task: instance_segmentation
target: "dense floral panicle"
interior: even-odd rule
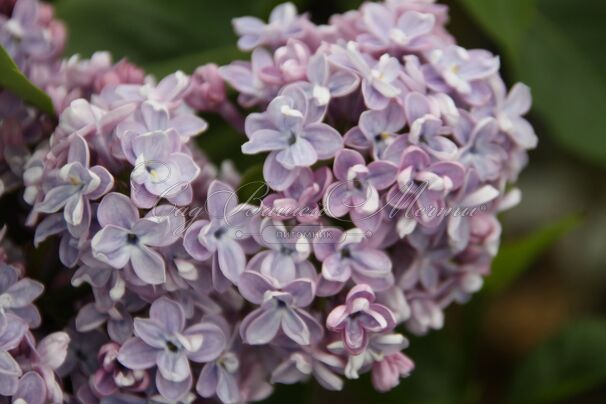
[[[524,116],[530,110],[531,96],[527,86],[517,83],[509,93],[499,75],[500,59],[485,50],[466,50],[445,29],[449,9],[431,0],[389,0],[383,3],[365,3],[357,10],[331,17],[329,25],[316,27],[305,15],[298,17],[290,3],[276,9],[267,23],[249,17],[233,20],[241,50],[251,52],[250,61],[236,61],[218,69],[223,80],[237,91],[240,105],[251,110],[246,118],[243,154],[266,154],[262,173],[271,193],[264,197],[258,213],[264,218],[252,221],[260,251],[254,253],[237,285],[244,298],[258,306],[243,322],[241,335],[245,343],[288,346],[294,341],[305,349],[291,352],[272,377],[273,382],[293,383],[313,375],[329,389],[340,383],[316,374],[302,321],[299,341],[293,340],[291,327],[299,307],[288,288],[305,280],[312,281],[314,300],[324,299],[329,305],[316,316],[326,322],[328,330],[340,333],[341,339],[321,343],[346,360],[338,369],[350,379],[370,370],[375,387],[382,392],[395,386],[414,369],[413,362],[400,352],[407,344],[403,336],[391,333],[396,325],[404,325],[409,331],[420,335],[444,325],[444,309],[452,302],[462,303],[479,290],[497,252],[501,229],[495,214],[519,202],[519,191],[511,186],[527,162],[527,151],[537,146],[537,136]]]
[[[59,59],[65,35],[47,7],[33,0],[0,3],[0,40],[31,80],[48,92],[59,115],[57,128],[6,92],[0,93],[0,177],[6,190],[25,184],[24,199],[33,207],[27,223],[36,227],[34,245],[58,235],[60,261],[70,269],[72,286],[89,285],[93,293],[76,302],[77,313],[66,333],[53,333],[36,344],[30,331],[41,319],[33,304],[43,286],[23,276],[19,266],[0,265],[0,394],[31,402],[73,399],[82,402],[193,402],[203,397],[231,404],[267,399],[276,383],[291,384],[313,379],[329,390],[341,390],[345,381],[369,372],[376,390],[387,392],[413,371],[415,363],[402,352],[409,344],[402,332],[422,334],[444,326],[444,310],[453,302],[464,303],[481,288],[498,248],[501,230],[496,214],[517,204],[521,193],[511,186],[527,162],[527,151],[537,146],[537,136],[524,116],[531,107],[530,89],[521,83],[508,90],[499,75],[500,59],[487,51],[462,49],[445,29],[448,8],[431,0],[388,0],[330,17],[329,24],[318,26],[289,3],[276,7],[266,22],[250,16],[233,20],[240,49],[251,52],[250,60],[200,66],[191,77],[179,71],[158,81],[127,61],[112,62],[109,53],[97,52],[89,59]],[[263,177],[268,193],[259,190],[245,201],[241,176],[227,162],[217,169],[194,145],[194,138],[208,127],[196,112],[219,115],[243,134],[242,154],[264,154]],[[228,97],[228,86],[237,90],[239,107]],[[70,393],[61,391],[62,378],[69,379]]]

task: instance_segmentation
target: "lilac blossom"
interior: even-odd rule
[[[464,95],[470,95],[474,90],[474,84],[477,84],[480,80],[485,79],[497,72],[500,67],[500,62],[498,57],[492,56],[489,52],[481,50],[473,50],[469,51],[457,46],[453,45],[443,49],[436,49],[430,54],[431,65],[449,87]]]
[[[274,8],[269,17],[269,22],[265,23],[259,19],[254,17],[244,17],[233,19],[233,25],[236,32],[240,37],[238,41],[238,47],[243,50],[250,50],[263,45],[273,45],[285,41],[289,38],[301,36],[304,32],[305,24],[305,18],[297,15],[297,10],[294,4],[290,3],[284,3]]]
[[[255,272],[246,271],[242,274],[239,284],[240,293],[249,301],[259,306],[245,317],[241,326],[241,335],[243,340],[250,345],[260,345],[269,343],[276,337],[280,329],[287,338],[302,346],[306,346],[322,338],[322,328],[315,318],[303,309],[310,305],[314,297],[314,283],[307,279],[297,279],[282,287],[278,287],[271,279]]]
[[[311,376],[325,388],[329,390],[340,391],[343,387],[343,380],[336,374],[343,369],[344,365],[339,357],[329,353],[316,349],[307,349],[290,354],[281,364],[276,367],[272,373],[271,380],[274,383],[292,384],[307,380]]]
[[[101,201],[97,213],[98,219],[102,229],[96,233],[91,242],[93,254],[96,258],[108,264],[117,269],[123,268],[130,262],[135,272],[140,279],[149,284],[162,284],[165,280],[165,264],[160,254],[152,248],[173,244],[175,235],[171,234],[168,220],[156,220],[152,217],[140,219],[138,211],[126,196],[116,193],[110,193]]]
[[[28,278],[20,278],[18,271],[15,268],[4,263],[0,263],[0,329],[5,327],[8,320],[7,315],[10,313],[19,317],[28,323],[29,326],[34,328],[40,325],[41,319],[37,309],[32,302],[42,294],[44,287],[41,283]]]
[[[501,139],[499,132],[498,122],[492,117],[487,117],[476,123],[472,121],[465,124],[469,125],[467,132],[461,131],[460,136],[467,135],[467,141],[466,146],[460,149],[460,161],[467,166],[474,169],[475,173],[483,180],[494,180],[499,177],[504,161],[507,157],[507,154],[500,145]]]
[[[238,384],[238,373],[240,366],[240,362],[236,353],[233,352],[234,339],[238,337],[235,333],[220,355],[220,356],[204,365],[196,385],[196,390],[202,397],[209,398],[215,395],[224,403],[230,403],[237,402],[240,398],[240,390]],[[224,322],[220,322],[219,325],[227,337],[229,334],[229,326]]]
[[[216,287],[223,289],[227,281],[237,284],[239,277],[245,268],[246,262],[245,253],[242,243],[250,238],[248,214],[253,207],[242,204],[237,206],[237,195],[232,187],[215,179],[211,184],[208,190],[207,205],[209,220],[202,220],[192,223],[185,234],[183,240],[186,251],[195,259],[202,261],[212,257],[213,263],[213,281]]]
[[[358,379],[361,372],[365,371],[372,367],[372,380],[373,384],[377,390],[384,392],[398,385],[400,378],[407,377],[414,367],[413,362],[405,355],[400,352],[408,346],[408,341],[402,334],[388,333],[374,334],[370,336],[368,345],[362,353],[355,355],[350,355],[344,371],[347,378],[352,379]],[[327,348],[332,352],[339,354],[347,353],[345,345],[343,341],[337,341],[330,344]]]
[[[417,49],[422,45],[422,37],[431,32],[435,23],[435,17],[433,14],[421,13],[417,11],[408,11],[399,16],[386,6],[378,3],[367,3],[362,7],[363,19],[365,25],[369,32],[368,34],[363,34],[358,37],[358,41],[364,46],[373,51],[390,49],[392,47],[398,48]]]
[[[420,93],[413,92],[407,95],[405,99],[405,106],[406,114],[410,127],[410,132],[407,139],[410,144],[420,146],[441,160],[451,160],[456,156],[457,150],[456,144],[448,138],[449,132],[445,131],[443,122],[433,114],[432,107],[428,99]]]
[[[330,312],[327,318],[326,323],[328,329],[335,332],[339,332],[344,343],[347,351],[354,355],[362,353],[368,345],[369,341],[369,336],[373,333],[379,333],[393,329],[395,326],[395,318],[392,312],[385,306],[375,303],[375,294],[370,286],[362,284],[356,286],[350,290],[347,296],[346,304],[338,306]]]
[[[397,231],[401,238],[415,230],[417,222],[428,226],[436,226],[444,216],[442,212],[446,207],[445,196],[461,187],[463,183],[465,172],[460,163],[447,161],[432,163],[427,153],[417,147],[411,146],[404,151],[401,158],[396,184],[390,189],[387,195],[387,203],[404,212],[397,224]]]
[[[352,148],[360,150],[366,150],[370,148],[372,150],[373,158],[377,160],[382,159],[385,151],[400,135],[399,132],[404,128],[405,122],[405,116],[402,106],[392,101],[387,107],[381,110],[372,110],[366,111],[361,114],[358,126],[354,127],[345,134],[345,144]]]
[[[68,154],[67,164],[62,167],[58,176],[59,181],[54,188],[46,192],[45,198],[35,207],[37,211],[44,213],[53,213],[63,208],[65,221],[72,226],[78,226],[83,222],[90,221],[91,210],[89,201],[97,199],[104,195],[113,187],[114,179],[107,169],[101,166],[90,167],[90,154],[87,142],[81,137],[76,135],[72,138]]]
[[[181,152],[178,138],[176,132],[152,132],[137,137],[132,140],[132,150],[137,159],[133,162],[134,168],[131,174],[131,186],[133,190],[131,196],[136,205],[143,208],[150,208],[156,204],[159,198],[165,198],[170,202],[179,205],[190,203],[193,195],[191,184],[200,173],[200,169],[189,155]]]
[[[396,352],[385,356],[380,360],[376,361],[373,365],[372,372],[372,382],[374,387],[380,392],[385,392],[391,390],[399,385],[401,378],[408,377],[414,368],[413,362],[405,355],[400,352]]]
[[[532,149],[537,146],[538,140],[533,128],[530,124],[523,116],[528,113],[531,107],[532,99],[529,87],[521,83],[516,83],[506,97],[504,93],[506,91],[502,82],[497,84],[498,88],[497,95],[496,118],[499,124],[500,129],[505,132],[521,147],[528,149]]]
[[[329,168],[325,167],[317,170],[315,172],[308,168],[301,169],[292,184],[282,192],[268,195],[262,202],[262,212],[268,216],[278,219],[295,218],[301,223],[314,223],[322,213],[318,203],[322,198],[333,178],[332,172]]]
[[[324,228],[318,234],[313,244],[314,253],[317,259],[322,262],[322,277],[331,282],[344,283],[351,278],[358,284],[371,286],[374,290],[381,291],[388,289],[394,282],[391,259],[385,252],[372,247],[365,233],[358,229],[344,231],[334,228]]]
[[[371,109],[383,109],[388,106],[389,101],[399,96],[402,92],[402,85],[399,81],[400,64],[396,58],[389,56],[389,54],[383,54],[378,61],[364,55],[359,50],[357,45],[353,42],[349,42],[345,47],[337,47],[333,48],[332,60],[336,63],[353,70],[361,76],[361,82],[362,92],[366,105]]]
[[[210,63],[199,67],[195,70],[191,77],[191,85],[189,90],[185,99],[189,106],[201,112],[214,112],[219,114],[226,121],[242,133],[244,125],[244,119],[235,106],[228,99],[225,83],[221,74],[221,69],[216,64]]]
[[[332,99],[346,96],[352,93],[359,85],[359,79],[356,74],[348,70],[330,64],[325,54],[320,53],[315,55],[310,58],[307,68],[307,78],[310,84],[306,84],[306,91],[311,97],[314,108],[307,112],[313,116],[323,116],[326,108]]]
[[[165,108],[172,112],[176,111],[183,103],[183,99],[187,94],[190,84],[189,77],[181,71],[178,71],[165,77],[157,83],[151,80],[143,84],[133,84],[129,83],[116,86],[110,86],[104,87],[100,93],[100,101],[104,103],[106,107],[114,108],[131,103],[135,103],[139,104],[149,100],[157,106]]]
[[[332,157],[342,146],[342,139],[339,133],[333,128],[325,124],[316,122],[309,122],[305,114],[306,107],[295,99],[287,95],[282,95],[274,99],[263,114],[253,114],[246,120],[246,130],[249,140],[242,147],[242,152],[246,154],[254,154],[267,151],[271,152],[266,162],[266,170],[270,178],[279,178],[282,171],[292,171],[300,167],[309,167],[318,161]],[[290,185],[283,182],[275,184],[279,186]],[[294,177],[290,180],[291,184]],[[304,95],[300,96],[305,99]]]
[[[142,308],[143,305],[141,301],[131,296],[127,296],[122,300],[126,300],[124,303],[120,302],[115,302],[109,299],[100,302],[90,303],[81,308],[75,320],[76,329],[80,332],[86,332],[94,330],[106,322],[108,334],[112,340],[121,343],[125,342],[128,338],[132,336],[133,330],[132,318],[130,313]],[[98,291],[96,296],[101,295]]]
[[[121,389],[137,393],[145,391],[150,384],[151,380],[149,372],[145,370],[131,370],[123,366],[118,360],[120,345],[112,342],[102,346],[99,352],[98,359],[101,367],[94,374],[91,384],[94,392],[104,397],[112,395]]]
[[[269,102],[278,92],[280,87],[283,83],[267,82],[263,80],[262,72],[267,69],[275,69],[274,60],[270,52],[263,48],[258,48],[253,51],[250,62],[234,62],[229,65],[220,67],[220,73],[224,80],[239,92],[239,99],[240,104],[250,107],[262,102]]]
[[[41,403],[48,402],[60,402],[64,401],[64,393],[55,372],[65,362],[70,341],[69,335],[64,332],[56,332],[46,336],[36,344],[32,336],[24,338],[28,347],[28,356],[27,361],[20,357],[21,366],[25,373],[19,382],[19,386],[14,398],[24,395],[34,395]],[[29,391],[30,388],[34,390]]]
[[[44,26],[40,20],[41,15],[39,2],[35,0],[19,0],[15,2],[10,20],[4,16],[0,16],[0,42],[7,50],[21,68],[27,67],[26,64],[29,60],[48,60],[63,49],[64,29],[62,25]],[[63,32],[56,32],[60,30]]]
[[[305,236],[306,230],[313,231],[316,227],[301,225],[287,228],[283,223],[266,218],[261,223],[258,236],[260,244],[268,249],[260,252],[250,260],[248,270],[258,267],[258,272],[271,279],[281,286],[285,285],[295,280],[304,277],[309,274],[315,274],[313,267],[307,260],[311,253],[311,243]]]
[[[397,168],[395,164],[384,161],[375,161],[366,166],[363,156],[356,151],[345,149],[336,154],[333,170],[338,181],[329,186],[324,196],[323,204],[327,215],[333,217],[341,217],[349,213],[354,223],[360,228],[370,231],[374,230],[381,215],[377,213],[381,206],[381,202],[379,192],[388,188],[396,181]]]
[[[159,298],[150,307],[150,319],[136,318],[134,324],[136,337],[129,340],[120,348],[118,359],[123,365],[132,370],[144,370],[157,366],[156,381],[156,386],[161,394],[168,400],[177,400],[183,396],[192,388],[192,376],[189,361],[200,362],[212,361],[220,355],[225,343],[225,337],[221,329],[212,323],[201,321],[186,328],[186,319],[182,308],[178,303],[166,298]]]
[[[494,202],[499,195],[499,191],[493,185],[482,185],[479,181],[478,175],[473,172],[466,177],[463,191],[457,197],[455,201],[456,206],[462,209],[473,209],[481,211],[486,209],[487,204]],[[463,250],[469,243],[472,229],[471,224],[475,216],[453,215],[449,217],[447,232],[449,243],[454,251],[459,252]],[[498,241],[490,247],[488,251],[495,255],[498,249]]]
[[[4,323],[0,327],[0,396],[11,396],[17,391],[19,379],[23,372],[18,363],[8,351],[12,350],[18,346],[27,331],[27,324],[17,316],[7,313]]]

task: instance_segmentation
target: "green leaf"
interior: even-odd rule
[[[501,246],[499,253],[492,265],[492,274],[487,278],[484,290],[488,292],[497,292],[505,288],[521,275],[524,271],[530,267],[536,259],[558,240],[578,225],[581,220],[581,216],[577,214],[573,214],[548,225],[538,230],[524,238]]]
[[[25,75],[20,71],[15,63],[3,47],[0,46],[0,87],[8,90],[21,98],[27,103],[36,107],[47,114],[54,115],[54,109],[50,97],[27,79]]]
[[[601,0],[576,0],[573,5],[566,0],[459,0],[506,52],[506,61],[515,73],[516,78],[525,82],[533,89],[536,110],[546,122],[550,132],[560,144],[578,155],[596,163],[606,165],[606,139],[599,117],[606,108],[606,56],[601,38],[606,11]]]
[[[535,8],[533,0],[460,0],[467,8],[474,17],[490,35],[500,40],[502,44],[511,50],[515,49],[517,45],[523,37],[525,31],[531,24]]]
[[[136,63],[143,64],[162,61],[201,52],[235,42],[235,37],[232,32],[231,18],[248,9],[245,1],[228,1],[218,2],[207,0],[103,0],[59,0],[56,4],[56,11],[59,17],[65,21],[71,32],[67,54],[78,53],[87,56],[98,50],[109,50],[117,58],[127,57]]]
[[[576,396],[606,382],[606,350],[603,345],[606,340],[606,322],[602,320],[584,319],[570,325],[552,339],[545,343],[529,354],[515,373],[510,392],[510,403],[549,403],[572,399]]]

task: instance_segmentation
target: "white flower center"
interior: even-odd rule
[[[293,117],[298,117],[302,118],[303,114],[299,111],[287,105],[283,105],[280,110],[281,113],[286,116]]]
[[[312,91],[313,98],[317,101],[315,102],[320,106],[324,106],[328,104],[331,98],[331,95],[329,89],[323,86],[317,85],[315,85]]]

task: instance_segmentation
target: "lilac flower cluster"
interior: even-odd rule
[[[33,0],[17,0],[0,24],[0,40],[30,79],[50,94],[59,116],[57,127],[39,131],[36,140],[25,142],[22,169],[25,199],[32,207],[27,223],[35,228],[34,245],[58,237],[58,258],[69,271],[72,287],[87,287],[93,291],[74,303],[78,311],[66,332],[51,334],[36,344],[30,331],[41,322],[32,301],[42,293],[42,285],[23,277],[20,270],[0,264],[0,395],[31,402],[194,402],[201,397],[231,403],[258,401],[271,395],[274,384],[292,384],[314,379],[328,390],[342,390],[345,379],[356,379],[369,371],[376,390],[388,391],[415,368],[411,359],[402,352],[409,344],[403,333],[424,334],[443,325],[445,308],[453,302],[464,302],[480,288],[498,248],[501,228],[495,214],[518,203],[519,191],[511,188],[538,139],[524,117],[531,105],[530,89],[519,83],[509,93],[499,75],[499,59],[486,51],[462,49],[444,28],[448,9],[429,0],[388,0],[332,17],[328,25],[316,25],[289,3],[276,7],[267,22],[249,16],[233,20],[240,49],[252,52],[251,60],[199,67],[191,77],[179,71],[158,81],[125,61],[113,65],[107,53],[96,53],[90,60],[58,59],[65,36],[43,6]],[[194,111],[217,113],[248,137],[241,147],[244,154],[266,153],[263,175],[271,193],[238,201],[239,176],[227,165],[217,170],[192,143],[208,126]],[[229,98],[226,84],[237,90],[240,107],[249,109],[245,121]],[[21,105],[12,127],[23,132],[29,123],[22,112],[34,113]],[[14,158],[11,143],[2,141],[0,151]],[[31,120],[38,125],[45,119],[36,112]]]
[[[531,109],[530,89],[519,82],[508,92],[499,74],[500,59],[487,51],[463,49],[445,29],[448,8],[427,0],[388,0],[383,3],[364,3],[360,9],[331,17],[329,25],[315,25],[289,3],[276,7],[267,23],[248,17],[233,20],[241,50],[253,52],[250,61],[238,61],[220,68],[221,77],[238,92],[240,106],[254,110],[246,117],[243,154],[267,153],[262,173],[272,192],[261,201],[262,223],[252,234],[260,234],[262,250],[250,259],[238,285],[245,299],[259,306],[242,322],[244,343],[271,345],[277,350],[285,336],[307,353],[310,343],[314,353],[326,349],[343,361],[336,371],[352,379],[370,369],[375,387],[382,392],[392,387],[413,368],[412,362],[400,353],[407,340],[394,330],[401,324],[414,334],[423,334],[444,324],[444,310],[451,302],[463,302],[480,289],[498,248],[501,229],[496,214],[518,203],[520,192],[511,186],[527,162],[527,151],[536,147],[537,137],[524,115]],[[281,244],[264,233],[263,223],[279,235],[285,226],[300,237]],[[327,327],[320,342],[305,337],[316,335],[308,319],[309,313]],[[330,384],[320,373],[312,373],[326,387],[339,388],[341,383]],[[306,282],[312,282],[314,299],[302,292]],[[273,382],[301,380],[293,378],[273,378]],[[301,308],[315,307],[302,316]],[[261,289],[253,295],[250,284]],[[273,312],[282,309],[281,321]]]
[[[23,269],[20,262],[10,262],[3,245],[6,228],[0,230],[0,396],[12,396],[14,402],[40,403],[51,402],[63,402],[64,397],[60,380],[55,371],[64,363],[70,338],[65,332],[51,333],[37,343],[32,331],[41,325],[40,313],[33,303],[43,292],[44,286],[38,282],[23,276]]]
[[[97,52],[90,59],[82,60],[77,55],[67,59],[61,58],[66,41],[66,30],[62,23],[54,18],[52,6],[35,0],[2,1],[2,11],[6,14],[0,14],[0,43],[13,59],[21,71],[35,84],[47,93],[51,99],[56,112],[60,113],[74,100],[80,98],[88,98],[109,83],[142,83],[144,78],[143,71],[124,60],[114,65],[108,52]],[[0,98],[0,194],[15,190],[23,185],[21,180],[26,162],[31,156],[31,148],[49,136],[53,130],[53,120],[48,116],[24,104],[22,100],[6,90],[1,90]]]

